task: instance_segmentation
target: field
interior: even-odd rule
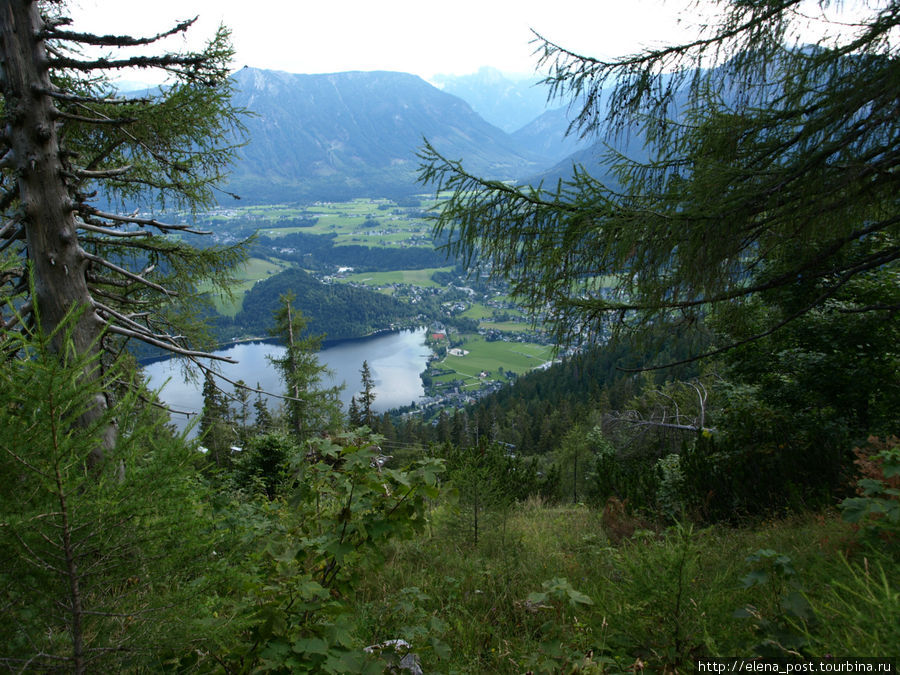
[[[351,282],[376,287],[382,287],[394,284],[404,284],[417,286],[423,288],[438,288],[442,286],[434,282],[431,277],[436,271],[450,271],[452,267],[432,268],[414,270],[402,270],[386,272],[374,272],[345,275],[337,280],[343,282]]]
[[[505,322],[490,321],[484,321],[484,320],[479,323],[481,328],[496,330],[507,333],[520,333],[532,331],[533,329],[529,322],[503,321]]]
[[[274,275],[290,267],[288,263],[274,259],[250,258],[243,269],[235,271],[234,275],[238,282],[233,288],[233,295],[232,299],[219,295],[214,297],[214,304],[218,312],[226,316],[232,317],[241,309],[244,295],[256,282]]]
[[[455,371],[455,373],[436,376],[434,380],[438,382],[460,379],[468,380],[470,385],[477,388],[481,382],[480,374],[483,370],[489,374],[488,379],[507,379],[498,377],[498,370],[509,371],[521,374],[543,365],[554,358],[552,346],[527,343],[498,341],[490,342],[479,336],[472,334],[461,348],[469,352],[464,356],[454,356],[449,354],[437,364],[441,368]]]
[[[335,234],[335,245],[362,245],[371,247],[432,246],[431,223],[421,216],[422,211],[430,207],[432,201],[422,200],[420,207],[401,207],[385,199],[357,199],[349,202],[333,203],[323,203],[307,206],[283,205],[254,206],[227,210],[229,211],[211,216],[212,223],[237,223],[256,227],[261,235],[272,238],[299,232],[314,235]],[[298,219],[316,219],[315,224],[300,227],[296,224]]]

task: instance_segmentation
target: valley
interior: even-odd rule
[[[246,265],[233,273],[238,281],[232,298],[218,294],[212,298],[219,317],[212,319],[222,343],[266,337],[269,329],[264,311],[236,325],[247,313],[243,304],[252,290],[255,303],[271,304],[283,286],[278,282],[303,269],[324,287],[347,287],[390,298],[399,310],[386,316],[380,330],[426,326],[433,355],[421,377],[426,392],[414,414],[430,420],[443,410],[469,404],[534,369],[545,367],[554,360],[554,349],[545,333],[534,327],[501,285],[469,274],[445,258],[441,267],[420,267],[416,252],[435,256],[429,214],[435,203],[434,197],[416,196],[396,201],[385,198],[360,198],[343,202],[319,202],[308,205],[261,205],[212,211],[198,216],[197,222],[213,231],[212,239],[219,244],[228,244],[254,234],[252,256]],[[310,320],[310,333],[326,333],[326,339],[359,337],[367,333],[333,335],[302,292],[296,302]],[[351,256],[360,248],[396,253],[368,258]],[[351,317],[363,313],[364,307],[349,305]],[[358,296],[358,302],[370,302],[371,295]]]

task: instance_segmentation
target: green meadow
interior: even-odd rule
[[[424,218],[405,215],[411,211],[417,213],[427,205],[416,208],[400,207],[386,199],[357,199],[348,202],[315,204],[309,206],[285,205],[253,206],[229,210],[228,214],[218,214],[211,216],[213,224],[240,221],[246,224],[257,225],[260,234],[271,238],[299,232],[314,235],[336,234],[335,245],[363,245],[371,247],[396,247],[409,244],[431,246],[431,225]],[[293,221],[299,218],[317,218],[315,225],[300,227],[293,225]]]
[[[477,335],[467,336],[467,342],[460,347],[469,353],[463,356],[454,356],[449,354],[438,364],[441,368],[455,371],[454,375],[447,374],[434,377],[437,382],[462,378],[471,380],[474,386],[480,381],[479,374],[483,371],[489,372],[489,379],[497,379],[497,370],[510,371],[520,374],[527,372],[553,359],[553,346],[528,343],[498,341],[490,342]]]
[[[290,263],[274,259],[250,258],[244,267],[235,271],[234,276],[238,281],[233,288],[231,298],[223,295],[215,295],[213,302],[218,312],[226,316],[233,317],[241,309],[245,293],[258,281],[268,278],[291,267]]]
[[[423,288],[437,288],[442,286],[432,280],[433,273],[440,271],[450,271],[452,267],[444,267],[440,268],[430,268],[414,270],[401,270],[385,272],[375,272],[352,274],[339,278],[338,281],[347,283],[351,282],[376,287],[381,287],[393,284],[404,284],[416,286]]]

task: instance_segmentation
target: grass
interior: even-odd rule
[[[421,246],[432,246],[431,225],[418,216],[419,210],[400,207],[385,199],[372,200],[358,199],[347,202],[318,204],[309,206],[281,205],[255,206],[228,210],[228,215],[219,214],[211,216],[212,222],[224,222],[236,220],[258,225],[260,234],[269,237],[277,237],[299,232],[312,235],[335,234],[335,245],[357,244],[366,246],[393,248],[409,243],[412,237],[420,241]],[[318,222],[308,227],[290,226],[288,220],[301,217],[316,218]],[[370,221],[377,221],[377,227],[372,225]]]
[[[250,258],[242,269],[235,271],[234,275],[238,282],[232,288],[233,298],[220,295],[215,296],[213,302],[218,312],[226,316],[234,317],[242,306],[244,295],[257,281],[268,278],[291,267],[290,263],[272,258],[273,259]]]
[[[450,504],[440,503],[432,513],[426,536],[392,546],[385,563],[363,578],[355,609],[368,643],[401,637],[411,642],[427,673],[624,672],[641,664],[650,672],[690,672],[695,658],[706,656],[752,656],[768,640],[793,638],[798,648],[818,656],[888,656],[900,642],[900,575],[895,561],[869,556],[854,548],[850,528],[833,516],[804,516],[751,528],[678,528],[641,534],[616,545],[607,535],[600,511],[584,506],[555,506],[529,501],[493,515],[478,547],[462,539],[448,524],[454,517]],[[741,580],[752,568],[747,556],[761,549],[773,549],[789,557],[796,573],[787,583],[745,587]],[[784,609],[791,592],[808,599],[817,618],[805,622]],[[750,605],[757,615],[739,619],[734,612]],[[528,599],[530,594],[544,590],[543,600]],[[574,601],[581,593],[588,602]]]
[[[527,343],[499,341],[489,342],[479,335],[467,336],[467,342],[461,346],[470,353],[464,356],[453,356],[448,354],[440,363],[440,367],[453,370],[458,376],[444,375],[434,378],[438,381],[452,380],[459,376],[466,378],[478,378],[480,371],[495,373],[498,368],[521,374],[542,365],[553,358],[552,346]]]
[[[443,286],[434,282],[431,277],[436,271],[450,271],[450,267],[410,270],[399,270],[395,271],[362,273],[347,275],[337,280],[343,282],[352,282],[377,287],[381,287],[393,284],[404,284],[417,286],[423,288],[439,288]]]
[[[523,322],[507,321],[503,322],[487,321],[481,321],[480,328],[496,330],[507,333],[519,333],[530,332],[533,330],[532,325],[528,322]]]

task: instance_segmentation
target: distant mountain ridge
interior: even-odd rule
[[[441,90],[459,97],[468,102],[472,108],[488,122],[509,133],[515,132],[528,124],[552,108],[547,99],[547,88],[541,84],[541,79],[537,77],[518,78],[514,79],[506,76],[497,69],[489,67],[481,67],[476,73],[460,76],[438,75],[432,78]]]
[[[418,163],[416,152],[426,138],[449,158],[460,159],[474,172],[501,180],[533,174],[550,165],[553,159],[530,149],[527,142],[520,141],[485,121],[462,99],[442,91],[414,75],[392,72],[351,72],[309,75],[245,68],[234,74],[237,91],[233,102],[254,113],[246,122],[249,138],[226,186],[249,202],[266,202],[346,199],[358,196],[406,194],[423,189],[415,182]]]

